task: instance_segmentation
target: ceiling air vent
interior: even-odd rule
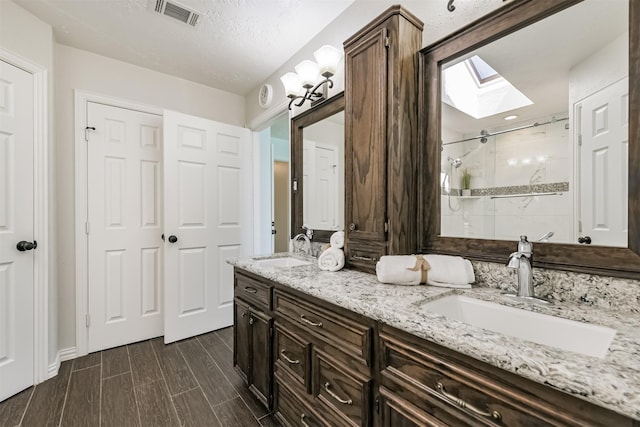
[[[199,20],[200,14],[174,1],[160,0],[155,0],[155,5],[154,10],[158,13],[175,19],[185,24],[195,27]]]

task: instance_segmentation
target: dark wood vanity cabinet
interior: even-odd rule
[[[275,384],[274,389],[274,410],[278,419],[286,426],[314,425],[335,426],[368,426],[373,424],[373,414],[371,405],[373,381],[372,372],[372,322],[347,311],[318,301],[310,297],[277,288],[274,293],[275,334],[274,357]]]
[[[272,365],[273,319],[270,309],[272,304],[271,299],[273,285],[264,279],[236,270],[234,281],[234,366],[250,389],[268,408],[272,408],[272,394],[273,372]]]
[[[383,254],[403,254],[416,252],[416,182],[417,98],[417,53],[421,46],[423,22],[399,6],[393,6],[344,43],[345,55],[345,196],[346,242],[345,251],[349,265],[367,271],[374,271],[376,262]]]
[[[381,371],[379,390],[381,425],[387,427],[410,426],[632,426],[638,426],[637,422],[611,411],[596,406],[577,398],[502,370],[425,340],[382,324],[379,334],[379,348]]]
[[[235,290],[234,365],[252,391],[275,415],[284,426],[365,426],[388,427],[430,426],[565,426],[640,427],[639,422],[539,383],[524,378],[413,335],[378,322],[240,269],[235,268]]]

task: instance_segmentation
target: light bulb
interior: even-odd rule
[[[318,79],[319,73],[319,66],[314,62],[309,60],[305,60],[298,64],[295,69],[301,81],[303,87],[308,88],[313,87],[316,83]]]
[[[286,96],[289,97],[293,97],[301,95],[302,89],[302,84],[299,75],[293,72],[289,72],[284,75],[280,77],[280,79],[284,87]]]
[[[343,56],[342,50],[336,48],[330,45],[324,45],[315,52],[314,55],[319,65],[319,73],[325,77],[330,77],[336,73],[338,65]]]

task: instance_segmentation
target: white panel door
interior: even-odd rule
[[[311,229],[330,230],[335,230],[339,228],[336,194],[339,194],[337,173],[338,167],[338,152],[337,146],[315,142],[310,140],[304,140],[303,147],[303,199],[303,215],[304,221]]]
[[[313,196],[315,192],[315,150],[316,142],[306,139],[303,142],[303,178],[302,182],[303,196],[303,221],[305,226],[309,226],[313,229],[318,228],[314,226],[314,210],[316,207]]]
[[[164,116],[164,128],[165,142],[164,161],[165,243],[165,343],[171,342],[231,325],[233,321],[233,268],[224,261],[228,258],[245,254],[252,249],[252,213],[250,130],[166,110]]]
[[[88,291],[90,320],[89,324],[88,349],[91,352],[163,335],[162,262],[163,257],[162,230],[162,116],[90,102],[88,102],[87,123],[96,129],[89,132],[88,143]]]
[[[335,230],[338,226],[336,194],[339,194],[337,186],[337,147],[323,144],[316,144],[315,155],[315,169],[316,177],[314,198],[317,202],[316,219],[314,228],[325,230]]]
[[[33,211],[34,117],[34,99],[32,75],[0,60],[0,401],[32,385],[34,380],[33,351],[34,326],[33,322],[34,250],[18,251],[17,244],[21,242],[34,242]]]
[[[626,247],[628,238],[628,103],[628,77],[597,92],[578,104],[580,115],[580,131],[582,142],[580,149],[580,213],[582,224],[581,235],[591,237],[592,244],[618,246]]]

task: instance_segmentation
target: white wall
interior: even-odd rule
[[[400,2],[393,0],[357,0],[318,35],[287,61],[263,83],[271,84],[274,90],[273,105],[268,109],[262,109],[257,103],[260,84],[246,96],[247,124],[252,128],[260,125],[284,110],[288,101],[285,96],[283,88],[279,78],[288,71],[293,71],[296,64],[305,59],[314,59],[313,52],[326,43],[339,48],[343,48],[343,42],[392,5],[400,4],[424,22],[423,39],[423,47],[440,39],[491,12],[504,4],[504,0],[457,0],[455,4],[456,8],[454,12],[448,12],[446,0],[404,0]],[[330,91],[330,95],[338,93],[344,89],[344,74],[340,69],[334,78],[335,87]]]
[[[49,333],[49,347],[48,352],[50,365],[54,362],[58,352],[57,337],[57,295],[56,274],[57,266],[55,246],[56,239],[55,214],[55,157],[54,120],[52,120],[54,108],[53,87],[53,70],[54,66],[53,53],[53,34],[51,26],[45,23],[10,1],[2,0],[0,4],[0,47],[46,69],[48,74],[48,96],[49,128],[48,142],[49,146],[49,182],[50,188],[49,203],[50,209],[48,221],[50,226],[48,247],[46,248],[49,256]]]
[[[58,212],[59,294],[60,307],[59,324],[59,348],[75,347],[75,285],[74,206],[74,120],[73,90],[77,89],[177,111],[243,127],[245,121],[244,98],[240,96],[84,51],[62,45],[55,44],[55,109],[58,176]]]

